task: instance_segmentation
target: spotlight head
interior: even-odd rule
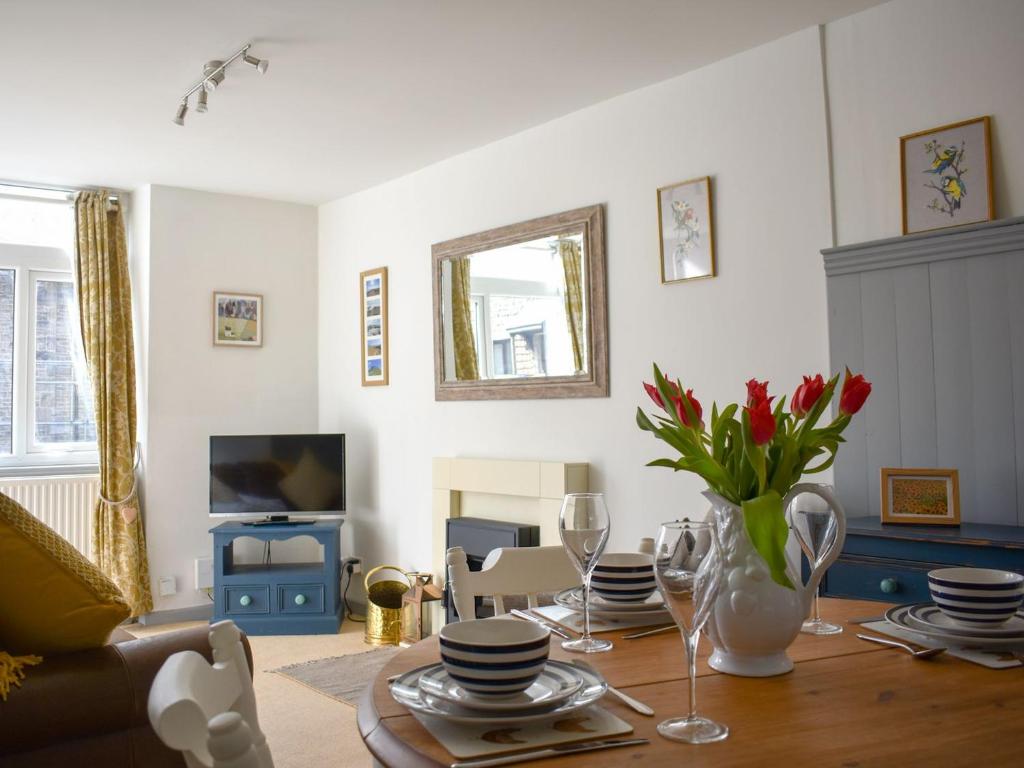
[[[185,122],[185,118],[188,108],[187,102],[182,101],[178,108],[174,119],[174,123],[180,126],[184,126]]]
[[[208,92],[205,86],[198,90],[198,98],[196,108],[197,113],[206,113],[208,110],[207,102],[208,96]]]
[[[225,71],[217,71],[223,66],[224,62],[220,60],[211,60],[206,63],[203,68],[204,79],[206,89],[212,92],[225,80]]]
[[[269,65],[269,61],[265,59],[260,59],[252,56],[247,53],[242,56],[244,62],[255,67],[260,74],[265,74]]]

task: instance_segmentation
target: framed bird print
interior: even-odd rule
[[[657,192],[661,271],[662,284],[716,276],[712,213],[711,177],[702,177],[659,188]]]
[[[985,116],[901,137],[902,228],[903,235],[991,220],[995,217],[994,208],[990,134],[990,117]]]

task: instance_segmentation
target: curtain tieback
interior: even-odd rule
[[[101,493],[99,495],[100,500],[110,507],[117,508],[126,524],[130,524],[136,520],[138,516],[138,509],[137,504],[128,504],[135,498],[137,487],[137,472],[141,459],[141,444],[137,442],[132,469],[132,476],[133,480],[132,485],[127,495],[122,500],[115,500],[109,499]]]

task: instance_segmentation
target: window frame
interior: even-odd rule
[[[35,360],[35,287],[38,279],[74,282],[71,260],[67,251],[55,247],[0,243],[0,269],[13,269],[15,273],[14,345],[12,395],[12,454],[0,456],[0,477],[30,473],[33,468],[45,468],[50,471],[67,473],[94,472],[98,466],[98,447],[87,443],[35,444]]]

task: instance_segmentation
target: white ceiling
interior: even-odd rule
[[[877,5],[875,0],[346,0],[0,0],[0,179],[131,188],[144,183],[158,183],[318,204],[357,191],[622,93],[663,80],[806,27]],[[209,114],[190,113],[184,129],[171,122],[180,95],[195,81],[205,60],[223,58],[251,39],[254,54],[272,61],[265,77],[239,64],[211,98]]]

